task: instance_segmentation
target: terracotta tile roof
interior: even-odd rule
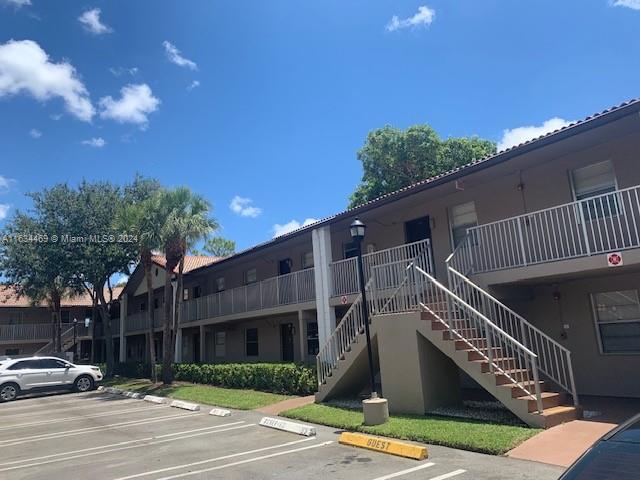
[[[463,175],[472,169],[477,168],[487,167],[494,163],[504,161],[526,152],[543,146],[545,140],[554,141],[560,140],[566,136],[579,133],[592,125],[598,120],[606,121],[606,117],[617,113],[624,114],[624,110],[631,109],[640,109],[640,98],[635,98],[586,117],[561,128],[484,158],[479,159],[432,177],[418,181],[412,184],[369,201],[363,204],[323,218],[315,222],[253,246],[228,257],[219,260],[224,261],[247,254],[294,236],[311,230],[319,226],[327,224],[346,216],[354,215],[360,212],[365,211],[385,202],[400,198]]]
[[[195,269],[211,265],[221,260],[226,257],[204,256],[194,256],[189,255],[185,256],[184,269],[184,273],[187,273]],[[151,258],[153,262],[163,268],[165,267],[166,263],[166,259],[164,255],[155,255]],[[178,267],[174,268],[174,273],[177,273]]]
[[[32,306],[29,298],[24,296],[18,298],[14,287],[10,285],[0,285],[0,308],[5,307],[19,308]],[[92,307],[92,302],[91,297],[87,294],[63,298],[61,303],[62,307]],[[113,298],[117,299],[124,287],[113,287]],[[105,295],[108,300],[108,290],[105,289]],[[41,303],[38,307],[46,307],[45,303]]]

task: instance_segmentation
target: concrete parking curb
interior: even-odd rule
[[[191,411],[199,411],[200,409],[200,405],[179,400],[175,400],[171,402],[170,406],[176,408],[178,408]]]
[[[340,444],[353,446],[390,454],[403,457],[410,458],[417,460],[423,460],[428,457],[428,453],[426,447],[386,438],[373,436],[359,433],[343,432],[338,439]]]
[[[159,404],[166,404],[167,400],[163,397],[156,396],[150,395],[145,395],[142,400],[149,402]]]
[[[259,425],[285,431],[305,436],[316,436],[316,429],[312,426],[271,417],[264,417],[259,421]]]
[[[209,412],[209,416],[210,415],[225,417],[230,416],[231,414],[230,410],[222,409],[218,408],[214,408]]]

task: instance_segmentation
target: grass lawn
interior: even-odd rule
[[[421,442],[490,454],[499,455],[503,454],[527,439],[538,433],[542,430],[518,426],[502,425],[448,417],[405,415],[393,415],[387,424],[372,427],[363,425],[363,415],[360,411],[325,405],[313,404],[285,411],[279,415],[294,419],[336,427],[341,429]]]
[[[161,384],[153,384],[149,380],[139,379],[115,378],[100,383],[104,385],[141,393],[157,395],[209,405],[244,410],[249,410],[259,408],[291,398],[290,396],[250,390],[224,388],[207,385],[203,385],[180,382],[176,382],[170,386],[165,386]]]

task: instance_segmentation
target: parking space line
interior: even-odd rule
[[[333,441],[326,441],[321,443],[295,449],[287,450],[244,460],[205,469],[188,472],[167,477],[160,478],[159,480],[171,480],[218,470],[240,465],[259,461],[277,457],[284,455],[291,454],[321,447],[334,443]]]
[[[431,462],[427,462],[418,466],[400,471],[390,474],[375,478],[374,480],[387,480],[398,477],[421,470],[427,468],[434,466],[436,464]]]
[[[46,434],[42,434],[29,437],[24,437],[16,440],[12,439],[0,441],[0,448],[4,448],[40,440],[47,440],[77,435],[99,431],[113,429],[124,426],[134,426],[142,424],[147,424],[192,416],[189,412],[176,415],[171,415],[160,417],[124,422],[102,426],[94,427],[89,427],[75,430]]]
[[[215,434],[254,426],[257,424],[242,424],[245,422],[234,422],[242,425],[232,426],[228,428],[220,428],[223,426],[211,427],[207,427],[205,432],[204,429],[191,430],[197,433],[175,436],[180,434],[178,433],[155,437],[147,437],[143,439],[121,442],[117,444],[111,444],[117,448],[107,448],[111,446],[92,447],[88,449],[40,457],[44,461],[38,461],[39,459],[22,460],[1,464],[0,466],[31,461],[32,463],[11,466],[6,468],[1,468],[0,472],[10,471],[20,469],[67,461],[70,460],[119,451],[142,447],[146,447],[169,442],[211,434]],[[158,438],[170,436],[173,438],[164,438],[161,440],[157,440]],[[72,455],[69,454],[79,452],[86,452]],[[132,443],[139,443],[135,445],[127,445]],[[52,457],[63,457],[61,458],[50,458]]]
[[[79,415],[71,417],[56,418],[52,419],[13,425],[0,427],[0,431],[43,425],[51,424],[68,421],[73,421],[117,415],[134,412],[150,410],[150,406],[145,404],[144,406],[130,409],[112,411],[89,415]]]
[[[459,469],[454,471],[434,477],[428,480],[443,480],[448,479],[466,472],[467,471],[463,469]]]
[[[73,411],[79,410],[94,409],[107,406],[120,406],[135,403],[140,403],[140,399],[132,399],[128,398],[117,402],[117,403],[106,404],[102,403],[87,403],[82,406],[78,405],[90,401],[84,400],[81,402],[70,402],[75,405],[65,405],[66,402],[61,402],[60,404],[44,405],[25,407],[20,408],[18,412],[6,410],[2,407],[0,407],[0,414],[11,415],[11,418],[40,415],[43,414],[51,413],[53,408],[67,410],[73,409]]]
[[[163,473],[184,468],[189,468],[195,466],[233,458],[240,456],[252,454],[283,447],[285,447],[316,439],[314,437],[310,437],[299,440],[292,441],[276,445],[251,450],[227,455],[214,458],[186,464],[174,466],[127,476],[119,478],[115,480],[128,480],[156,474]]]
[[[136,399],[132,399],[128,397],[122,397],[104,396],[90,397],[86,395],[84,396],[71,396],[65,395],[65,400],[58,402],[52,401],[62,396],[63,395],[56,395],[56,396],[28,399],[18,399],[15,403],[19,405],[3,405],[0,409],[1,412],[13,412],[37,408],[57,407],[61,405],[79,404],[89,402],[95,402],[95,404],[116,403],[127,401],[136,401]],[[46,400],[48,401],[36,402],[25,403],[30,400]],[[115,400],[107,400],[107,399],[115,398]]]

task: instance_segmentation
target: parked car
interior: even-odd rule
[[[640,413],[605,435],[588,450],[561,476],[559,480],[628,480],[640,478]]]
[[[30,357],[17,359],[1,360],[0,365],[0,402],[12,401],[23,392],[29,392],[42,389],[69,387],[79,392],[91,391],[103,377],[99,367],[87,365],[76,365],[56,357]]]

